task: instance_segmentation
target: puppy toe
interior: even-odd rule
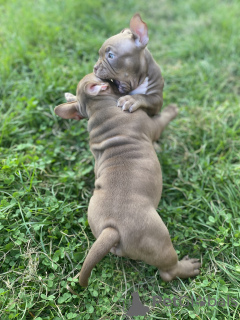
[[[138,103],[134,103],[129,109],[129,112],[133,112],[137,110],[140,106]]]
[[[117,106],[119,107],[123,107],[123,106],[126,101],[124,98],[125,97],[122,97],[118,99]]]
[[[128,108],[128,104],[126,101],[122,107],[123,112],[124,111],[128,111],[129,107]]]
[[[195,269],[193,272],[193,276],[196,276],[200,274],[200,270],[199,269]]]
[[[196,271],[200,272],[200,270],[199,270],[202,264],[201,263],[199,259],[192,258],[194,259],[190,259],[193,267],[194,269],[194,271]]]
[[[194,264],[194,268],[197,269],[201,268],[202,264],[199,262],[198,262]]]
[[[121,107],[120,108],[122,107],[122,103],[119,101],[118,100],[117,107]]]
[[[122,109],[124,111],[128,111],[129,109],[129,112],[132,105],[132,102],[130,101],[126,101],[123,106]]]
[[[192,263],[199,263],[200,260],[195,258],[191,259],[192,261]]]

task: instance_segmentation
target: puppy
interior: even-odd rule
[[[126,95],[118,99],[118,106],[125,110],[132,112],[136,110],[140,107],[144,109],[150,115],[154,115],[159,112],[163,103],[163,93],[164,81],[159,67],[146,47],[148,43],[148,29],[146,23],[143,22],[139,14],[135,14],[130,21],[130,29],[125,29],[120,33],[112,37],[105,41],[99,51],[99,59],[94,67],[94,72],[97,77],[108,80],[112,80],[118,88],[119,92]]]
[[[186,257],[179,262],[171,241],[168,230],[156,210],[161,197],[162,187],[162,176],[159,161],[153,147],[153,141],[157,140],[166,126],[177,114],[177,107],[169,106],[162,111],[161,115],[150,117],[141,109],[133,113],[125,112],[116,107],[119,94],[112,83],[103,82],[93,74],[84,77],[79,83],[77,89],[77,101],[72,101],[75,97],[69,94],[66,96],[70,102],[55,107],[55,113],[65,119],[75,119],[88,118],[88,128],[90,139],[90,147],[95,159],[95,188],[88,207],[88,222],[96,239],[87,256],[80,272],[79,281],[81,286],[87,286],[89,277],[94,266],[110,251],[114,254],[140,260],[157,267],[163,280],[169,281],[177,277],[184,278],[195,276],[199,274],[200,263],[198,259],[190,259]]]

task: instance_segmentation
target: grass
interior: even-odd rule
[[[111,2],[92,0],[26,1],[0,0],[0,61],[0,107],[1,111],[0,160],[0,319],[34,319],[38,320],[79,319],[129,319],[126,313],[131,304],[131,292],[138,291],[143,303],[151,308],[149,314],[135,319],[239,319],[240,283],[240,144],[239,140],[240,130],[240,43],[239,39],[240,19],[240,1],[200,0],[182,1],[178,0]],[[156,269],[143,263],[108,255],[93,269],[88,289],[80,288],[74,277],[80,269],[86,254],[94,239],[87,222],[86,212],[93,188],[93,158],[89,150],[86,122],[66,121],[56,117],[53,111],[54,106],[64,101],[63,96],[64,91],[74,92],[78,81],[93,68],[99,48],[104,40],[127,26],[131,17],[136,12],[140,12],[148,24],[150,39],[149,48],[162,69],[165,80],[164,99],[166,105],[171,102],[178,103],[180,110],[178,118],[171,123],[159,142],[162,150],[158,155],[162,166],[164,186],[162,198],[158,210],[169,229],[174,245],[180,257],[188,254],[194,257],[201,257],[203,264],[201,275],[193,279],[163,283]],[[192,304],[166,306],[159,302],[153,308],[153,299],[156,295],[166,299],[186,297],[194,300]],[[66,288],[67,284],[74,290],[74,294]]]

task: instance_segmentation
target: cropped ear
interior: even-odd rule
[[[130,28],[136,38],[135,41],[136,45],[140,47],[145,47],[148,43],[149,39],[148,35],[148,31],[147,24],[144,22],[142,20],[139,14],[137,12],[132,18],[130,22]]]
[[[109,85],[108,83],[87,83],[84,89],[85,89],[84,91],[88,94],[93,96],[97,96],[99,93],[108,89]]]
[[[66,103],[56,106],[54,110],[55,114],[59,116],[64,119],[74,119],[79,120],[84,118],[79,114],[78,109],[78,102],[76,101],[72,101],[74,102],[70,102]]]

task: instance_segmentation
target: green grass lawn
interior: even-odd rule
[[[138,291],[142,302],[151,308],[145,317],[132,317],[137,319],[240,319],[240,313],[240,80],[240,2],[236,0],[189,0],[111,1],[85,0],[33,1],[0,0],[0,225],[0,319],[68,320],[131,319],[126,314],[132,302],[131,292]],[[94,185],[93,160],[88,144],[87,121],[69,121],[58,118],[53,111],[54,107],[64,101],[64,92],[75,92],[78,81],[86,74],[91,72],[98,57],[98,50],[105,39],[128,26],[130,19],[135,12],[140,12],[144,20],[148,23],[150,39],[149,48],[160,66],[165,80],[164,97],[164,106],[171,102],[179,104],[180,114],[168,127],[159,142],[162,151],[158,153],[163,172],[163,192],[158,211],[168,228],[180,258],[187,254],[202,259],[202,271],[197,278],[186,280],[175,280],[170,283],[163,283],[156,268],[125,258],[119,258],[109,254],[93,269],[88,288],[82,289],[74,277],[79,271],[94,238],[88,225],[86,213]],[[193,303],[172,303],[168,306],[158,302],[153,308],[153,296],[174,300],[187,296]],[[67,289],[68,284],[73,292]]]

